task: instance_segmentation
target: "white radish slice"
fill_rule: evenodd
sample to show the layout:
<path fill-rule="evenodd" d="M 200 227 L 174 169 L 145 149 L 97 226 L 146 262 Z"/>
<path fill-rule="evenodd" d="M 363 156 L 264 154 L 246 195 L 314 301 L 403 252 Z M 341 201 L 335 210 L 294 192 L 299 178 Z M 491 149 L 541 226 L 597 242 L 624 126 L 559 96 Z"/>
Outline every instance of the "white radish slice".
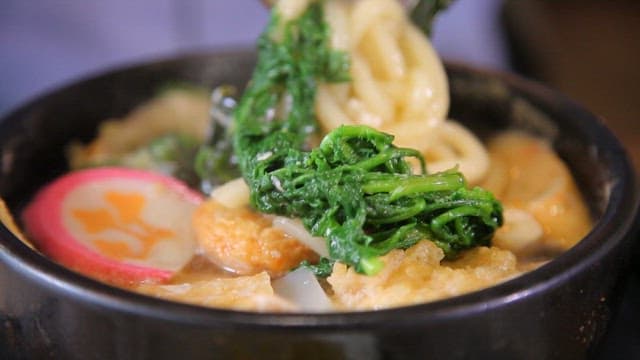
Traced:
<path fill-rule="evenodd" d="M 202 202 L 202 196 L 174 178 L 147 171 L 121 168 L 96 168 L 73 172 L 59 178 L 42 189 L 24 211 L 23 218 L 26 230 L 38 248 L 45 254 L 71 269 L 106 282 L 118 285 L 130 285 L 142 282 L 164 282 L 190 261 L 195 252 L 196 242 L 191 225 L 191 216 L 198 204 Z"/>
<path fill-rule="evenodd" d="M 329 253 L 324 238 L 312 236 L 306 229 L 300 220 L 277 216 L 273 219 L 273 226 L 282 230 L 287 234 L 297 239 L 322 257 L 329 257 Z"/>
<path fill-rule="evenodd" d="M 289 301 L 298 307 L 298 310 L 305 312 L 326 312 L 334 310 L 333 304 L 322 288 L 314 274 L 309 269 L 303 268 L 299 268 L 276 280 L 272 284 L 275 294 Z"/>

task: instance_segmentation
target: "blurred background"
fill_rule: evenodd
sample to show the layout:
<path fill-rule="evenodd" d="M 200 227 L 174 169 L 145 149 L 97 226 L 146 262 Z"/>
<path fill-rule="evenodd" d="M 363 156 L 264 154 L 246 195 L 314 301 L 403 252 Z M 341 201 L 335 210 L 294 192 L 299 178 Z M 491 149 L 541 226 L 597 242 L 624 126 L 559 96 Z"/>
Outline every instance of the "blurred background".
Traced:
<path fill-rule="evenodd" d="M 5 112 L 37 94 L 78 78 L 119 66 L 155 58 L 203 50 L 253 47 L 256 38 L 267 21 L 268 13 L 259 0 L 116 0 L 102 1 L 68 0 L 27 1 L 21 0 L 0 0 L 0 96 L 0 113 Z M 434 43 L 445 57 L 468 61 L 483 66 L 503 69 L 507 67 L 501 32 L 497 25 L 501 0 L 459 0 L 438 20 Z"/>
<path fill-rule="evenodd" d="M 640 170 L 640 0 L 458 0 L 436 21 L 433 41 L 441 57 L 491 69 L 516 72 L 543 82 L 565 93 L 601 117 L 627 146 L 636 166 Z M 0 117 L 32 98 L 69 82 L 117 67 L 163 57 L 205 50 L 246 48 L 251 46 L 266 22 L 268 14 L 258 0 L 117 0 L 101 1 L 67 0 L 28 1 L 22 0 L 0 0 Z M 640 358 L 640 282 L 636 274 L 627 289 L 622 315 L 617 319 L 604 347 L 602 358 Z"/>
<path fill-rule="evenodd" d="M 632 0 L 458 0 L 436 22 L 433 40 L 438 51 L 444 58 L 500 70 L 515 71 L 544 82 L 566 93 L 602 117 L 627 145 L 638 168 L 640 164 L 640 104 L 637 99 L 640 89 L 640 2 Z M 108 1 L 56 0 L 38 1 L 0 0 L 0 116 L 38 94 L 71 81 L 115 67 L 166 56 L 203 50 L 250 47 L 267 20 L 267 12 L 258 0 L 112 0 Z"/>

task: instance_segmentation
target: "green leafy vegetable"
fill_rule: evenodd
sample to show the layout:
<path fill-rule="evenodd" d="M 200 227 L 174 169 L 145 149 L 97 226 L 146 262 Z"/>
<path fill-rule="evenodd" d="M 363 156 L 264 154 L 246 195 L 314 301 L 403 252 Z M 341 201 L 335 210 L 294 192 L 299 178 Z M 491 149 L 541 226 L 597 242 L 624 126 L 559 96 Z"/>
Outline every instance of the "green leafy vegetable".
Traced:
<path fill-rule="evenodd" d="M 200 181 L 200 177 L 196 174 L 193 160 L 197 152 L 200 145 L 198 140 L 183 134 L 169 134 L 155 139 L 148 144 L 146 148 L 141 151 L 148 151 L 151 160 L 149 167 L 155 169 L 162 170 L 183 181 L 193 187 L 197 187 Z"/>
<path fill-rule="evenodd" d="M 251 81 L 235 112 L 234 146 L 242 173 L 251 190 L 251 203 L 258 211 L 299 218 L 312 235 L 326 238 L 330 259 L 323 259 L 314 269 L 318 275 L 329 275 L 333 261 L 343 262 L 366 274 L 375 274 L 383 267 L 379 257 L 396 248 L 406 248 L 423 239 L 432 239 L 450 258 L 466 248 L 489 244 L 494 231 L 502 222 L 502 208 L 491 193 L 479 188 L 468 189 L 463 175 L 455 169 L 426 176 L 423 158 L 417 150 L 396 147 L 392 144 L 393 136 L 365 126 L 342 126 L 328 133 L 318 146 L 308 151 L 309 142 L 316 130 L 314 102 L 317 81 L 348 81 L 348 58 L 346 54 L 331 50 L 328 45 L 328 29 L 323 17 L 321 4 L 315 2 L 297 19 L 283 24 L 275 13 L 267 30 L 260 38 L 258 62 Z M 422 165 L 422 175 L 413 175 L 407 157 L 416 158 Z"/>
<path fill-rule="evenodd" d="M 432 28 L 435 15 L 449 6 L 454 0 L 418 0 L 410 15 L 412 20 L 425 34 L 430 35 Z"/>
<path fill-rule="evenodd" d="M 231 131 L 232 114 L 236 106 L 235 96 L 235 89 L 229 86 L 220 86 L 213 91 L 212 97 L 211 126 L 209 135 L 204 143 L 186 135 L 174 133 L 168 134 L 155 139 L 129 156 L 120 161 L 125 165 L 152 169 L 168 173 L 183 181 L 193 188 L 208 194 L 216 186 L 236 178 L 240 175 L 233 151 Z"/>

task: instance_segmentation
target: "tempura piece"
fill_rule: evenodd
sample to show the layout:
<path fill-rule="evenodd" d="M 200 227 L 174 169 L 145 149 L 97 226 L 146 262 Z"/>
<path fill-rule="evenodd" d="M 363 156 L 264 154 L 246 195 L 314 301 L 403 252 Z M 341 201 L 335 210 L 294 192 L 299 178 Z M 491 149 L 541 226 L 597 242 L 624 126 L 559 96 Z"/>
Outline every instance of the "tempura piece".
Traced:
<path fill-rule="evenodd" d="M 212 307 L 240 310 L 263 311 L 295 311 L 294 305 L 275 295 L 272 288 L 269 275 L 264 271 L 255 275 L 230 278 L 223 277 L 187 283 L 167 285 L 143 284 L 135 289 L 144 294 L 180 302 Z"/>
<path fill-rule="evenodd" d="M 406 250 L 394 250 L 382 258 L 386 265 L 380 273 L 374 276 L 368 276 L 356 273 L 353 268 L 349 268 L 343 264 L 335 263 L 332 275 L 327 280 L 332 287 L 334 303 L 341 308 L 352 310 L 373 310 L 422 303 L 459 295 L 493 285 L 511 278 L 521 273 L 516 269 L 517 259 L 512 253 L 496 248 L 478 247 L 465 252 L 457 261 L 440 263 L 444 257 L 442 250 L 426 239 Z"/>
<path fill-rule="evenodd" d="M 140 147 L 161 136 L 171 134 L 181 134 L 202 142 L 207 135 L 210 121 L 209 112 L 211 102 L 206 92 L 193 89 L 185 89 L 178 88 L 168 90 L 137 108 L 121 119 L 111 119 L 103 122 L 99 129 L 97 137 L 90 143 L 86 145 L 75 143 L 69 147 L 69 161 L 71 168 L 110 164 L 121 161 L 121 157 L 128 156 Z"/>
<path fill-rule="evenodd" d="M 273 226 L 272 219 L 253 211 L 247 207 L 231 208 L 225 206 L 212 199 L 205 202 L 197 209 L 193 217 L 193 223 L 199 245 L 204 255 L 212 262 L 227 270 L 238 274 L 247 275 L 267 271 L 272 277 L 280 277 L 305 260 L 317 261 L 317 255 L 306 246 L 280 229 Z"/>
<path fill-rule="evenodd" d="M 0 220 L 7 228 L 10 231 L 20 240 L 26 245 L 32 249 L 36 249 L 34 247 L 28 239 L 23 233 L 17 225 L 4 200 L 4 199 L 0 198 Z"/>

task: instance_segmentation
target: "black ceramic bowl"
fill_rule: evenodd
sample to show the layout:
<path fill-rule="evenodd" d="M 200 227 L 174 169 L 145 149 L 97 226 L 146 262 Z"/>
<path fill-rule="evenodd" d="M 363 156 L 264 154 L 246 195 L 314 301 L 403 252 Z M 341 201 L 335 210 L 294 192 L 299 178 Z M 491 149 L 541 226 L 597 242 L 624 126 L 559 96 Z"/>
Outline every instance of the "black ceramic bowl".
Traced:
<path fill-rule="evenodd" d="M 548 138 L 573 172 L 596 220 L 594 228 L 579 244 L 543 267 L 497 286 L 463 296 L 422 305 L 374 312 L 331 314 L 261 314 L 209 309 L 164 301 L 113 288 L 71 272 L 26 247 L 2 227 L 0 231 L 0 358 L 121 359 L 408 359 L 512 358 L 517 359 L 583 358 L 593 354 L 616 308 L 616 289 L 630 257 L 638 195 L 629 160 L 619 142 L 598 119 L 558 93 L 514 76 L 483 72 L 458 65 L 448 65 L 452 95 L 451 115 L 482 135 L 505 128 L 519 128 Z M 255 62 L 251 52 L 191 56 L 140 65 L 82 81 L 35 100 L 5 118 L 0 124 L 1 167 L 0 193 L 16 212 L 39 186 L 65 170 L 64 147 L 72 139 L 90 139 L 102 119 L 124 115 L 168 82 L 187 81 L 211 87 L 224 82 L 243 86 Z"/>

